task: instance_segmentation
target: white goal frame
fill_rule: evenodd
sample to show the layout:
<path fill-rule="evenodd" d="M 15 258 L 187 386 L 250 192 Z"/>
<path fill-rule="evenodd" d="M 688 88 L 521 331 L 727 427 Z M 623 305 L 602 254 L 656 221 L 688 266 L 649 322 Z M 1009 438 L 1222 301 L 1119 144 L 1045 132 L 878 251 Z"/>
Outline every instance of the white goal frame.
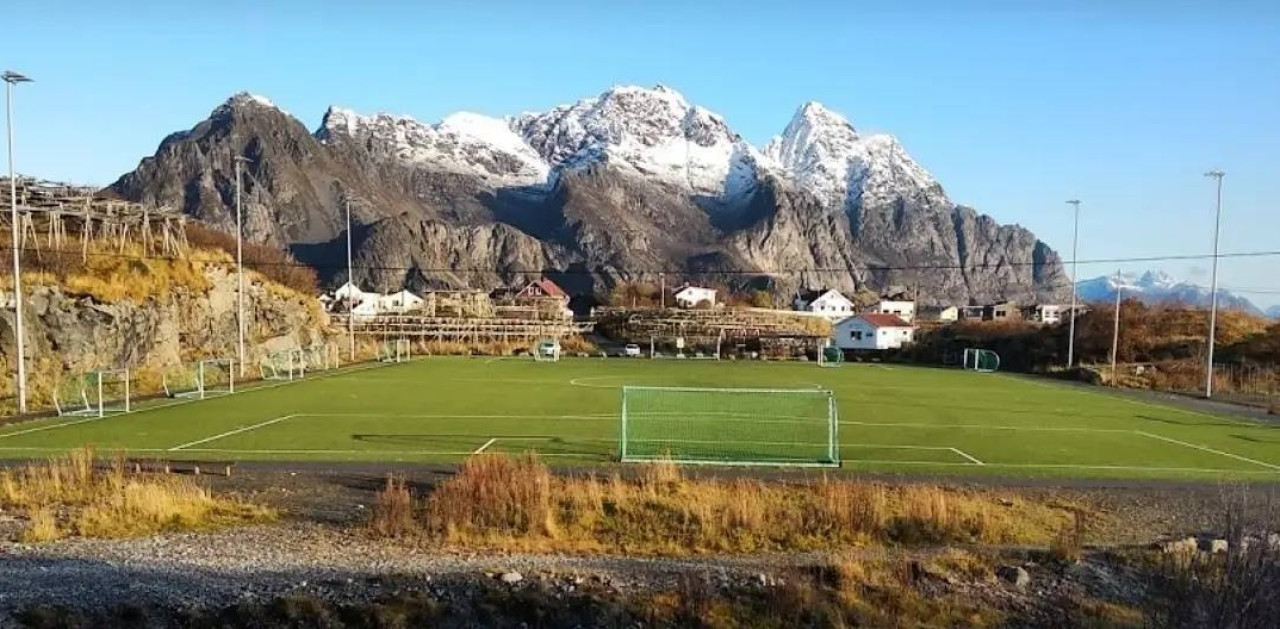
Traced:
<path fill-rule="evenodd" d="M 818 347 L 816 355 L 816 361 L 819 367 L 829 368 L 840 367 L 845 364 L 844 350 L 831 342 L 827 341 Z M 828 350 L 832 350 L 839 356 L 839 360 L 832 360 L 828 359 L 827 354 Z"/>
<path fill-rule="evenodd" d="M 302 349 L 294 348 L 272 352 L 258 362 L 261 379 L 266 380 L 294 380 L 304 378 L 306 373 L 306 360 Z"/>
<path fill-rule="evenodd" d="M 530 352 L 533 358 L 537 362 L 558 362 L 562 356 L 563 352 L 559 339 L 549 338 L 543 338 L 536 341 L 533 345 Z M 549 352 L 544 352 L 544 348 L 551 348 Z"/>
<path fill-rule="evenodd" d="M 839 418 L 834 394 L 831 390 L 814 388 L 804 389 L 728 388 L 624 386 L 622 390 L 618 458 L 622 463 L 644 463 L 669 462 L 678 464 L 724 466 L 789 467 L 841 467 L 838 430 Z M 826 453 L 824 458 L 809 460 L 764 460 L 720 458 L 703 458 L 665 454 L 637 454 L 628 447 L 630 423 L 635 420 L 628 401 L 637 394 L 663 392 L 686 393 L 703 393 L 736 396 L 751 394 L 816 396 L 825 398 L 826 416 Z M 732 439 L 724 439 L 725 443 L 733 444 Z"/>
<path fill-rule="evenodd" d="M 130 372 L 126 369 L 96 371 L 74 377 L 54 394 L 55 408 L 59 416 L 104 417 L 110 413 L 127 413 L 131 411 Z M 111 380 L 123 383 L 123 395 L 118 399 L 108 400 L 104 390 L 104 383 Z M 63 398 L 61 389 L 70 386 L 70 396 Z"/>
<path fill-rule="evenodd" d="M 235 393 L 235 361 L 231 359 L 205 359 L 192 364 L 179 365 L 181 369 L 192 377 L 193 381 L 189 387 L 178 381 L 168 372 L 162 373 L 162 385 L 167 397 L 175 398 L 204 399 L 211 396 Z M 214 385 L 210 382 L 211 368 L 216 366 L 224 366 L 227 374 L 227 380 L 225 384 Z"/>
<path fill-rule="evenodd" d="M 966 348 L 963 355 L 962 368 L 966 370 L 971 370 L 980 373 L 992 373 L 998 370 L 1001 362 L 998 354 L 991 350 L 979 348 Z M 994 366 L 984 366 L 980 359 L 984 356 L 989 356 L 993 357 L 995 362 Z"/>
<path fill-rule="evenodd" d="M 379 346 L 377 360 L 384 363 L 396 363 L 405 362 L 409 360 L 411 356 L 411 345 L 408 339 L 400 338 L 385 341 Z"/>

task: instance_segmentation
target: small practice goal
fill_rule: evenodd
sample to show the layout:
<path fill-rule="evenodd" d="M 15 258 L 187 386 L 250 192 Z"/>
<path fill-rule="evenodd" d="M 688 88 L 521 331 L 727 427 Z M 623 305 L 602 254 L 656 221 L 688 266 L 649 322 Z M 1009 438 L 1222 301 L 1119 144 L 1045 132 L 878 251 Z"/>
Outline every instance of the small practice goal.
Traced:
<path fill-rule="evenodd" d="M 409 361 L 411 355 L 410 348 L 410 342 L 406 339 L 386 340 L 379 348 L 377 357 L 379 362 L 390 363 L 397 363 Z"/>
<path fill-rule="evenodd" d="M 54 397 L 55 407 L 60 416 L 103 417 L 109 414 L 130 412 L 130 385 L 128 369 L 98 371 L 68 377 L 60 383 Z"/>
<path fill-rule="evenodd" d="M 558 340 L 549 338 L 545 338 L 537 341 L 531 349 L 531 353 L 535 361 L 540 362 L 558 362 L 561 356 L 562 350 L 561 346 Z"/>
<path fill-rule="evenodd" d="M 1000 366 L 1000 358 L 998 354 L 992 350 L 973 348 L 967 348 L 964 350 L 962 366 L 966 370 L 972 370 L 981 373 L 992 373 L 998 370 Z"/>
<path fill-rule="evenodd" d="M 831 391 L 819 389 L 766 389 L 643 387 L 623 386 L 619 452 L 619 459 L 624 462 L 644 462 L 667 461 L 689 464 L 832 467 L 840 465 L 835 397 Z"/>
<path fill-rule="evenodd" d="M 173 398 L 204 399 L 212 396 L 234 393 L 234 361 L 229 359 L 210 359 L 189 363 L 185 363 L 164 372 L 162 376 L 162 383 L 166 396 Z"/>
<path fill-rule="evenodd" d="M 268 353 L 259 363 L 260 377 L 264 380 L 292 380 L 304 378 L 307 370 L 305 351 L 301 349 L 289 349 Z"/>
<path fill-rule="evenodd" d="M 832 345 L 826 345 L 819 348 L 817 354 L 817 362 L 820 367 L 837 367 L 843 365 L 845 361 L 844 351 L 840 347 Z"/>

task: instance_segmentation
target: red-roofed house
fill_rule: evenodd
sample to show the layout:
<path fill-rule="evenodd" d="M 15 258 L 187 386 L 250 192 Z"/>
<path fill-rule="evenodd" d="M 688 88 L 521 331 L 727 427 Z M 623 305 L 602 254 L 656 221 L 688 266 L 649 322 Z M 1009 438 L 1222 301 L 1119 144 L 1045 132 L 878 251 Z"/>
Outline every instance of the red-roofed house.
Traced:
<path fill-rule="evenodd" d="M 840 321 L 832 327 L 836 346 L 847 350 L 876 350 L 897 349 L 913 341 L 914 327 L 896 315 L 891 314 L 871 313 L 854 316 Z"/>
<path fill-rule="evenodd" d="M 526 285 L 515 297 L 518 299 L 556 298 L 561 299 L 567 303 L 569 300 L 569 295 L 551 280 L 545 278 L 541 278 Z"/>
<path fill-rule="evenodd" d="M 571 319 L 573 314 L 569 307 L 570 297 L 564 290 L 551 280 L 545 278 L 541 278 L 528 284 L 515 295 L 514 300 L 516 304 L 536 307 L 537 312 L 542 313 L 540 318 L 558 318 Z"/>

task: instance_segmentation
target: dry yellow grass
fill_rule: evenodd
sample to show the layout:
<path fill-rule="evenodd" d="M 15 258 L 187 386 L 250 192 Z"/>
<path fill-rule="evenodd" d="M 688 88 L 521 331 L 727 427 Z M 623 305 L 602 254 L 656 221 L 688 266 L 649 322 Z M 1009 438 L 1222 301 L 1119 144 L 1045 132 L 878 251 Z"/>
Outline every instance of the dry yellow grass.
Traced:
<path fill-rule="evenodd" d="M 270 521 L 276 517 L 272 510 L 233 499 L 216 496 L 187 477 L 169 476 L 127 476 L 122 460 L 117 458 L 104 468 L 98 464 L 91 449 L 81 449 L 50 460 L 0 472 L 0 508 L 27 514 L 31 525 L 21 534 L 27 541 L 47 541 L 67 535 L 116 538 L 138 536 L 173 530 L 197 530 L 241 523 Z"/>
<path fill-rule="evenodd" d="M 984 543 L 993 544 L 1046 544 L 1071 521 L 1068 512 L 1047 505 L 1009 500 L 992 492 L 919 485 L 896 486 L 828 479 L 783 484 L 746 480 L 689 480 L 670 462 L 640 468 L 634 481 L 614 476 L 556 477 L 532 454 L 514 458 L 494 453 L 469 458 L 454 477 L 438 486 L 418 513 L 417 524 L 430 539 L 447 544 L 515 549 L 652 554 L 826 550 L 877 543 L 912 544 Z"/>

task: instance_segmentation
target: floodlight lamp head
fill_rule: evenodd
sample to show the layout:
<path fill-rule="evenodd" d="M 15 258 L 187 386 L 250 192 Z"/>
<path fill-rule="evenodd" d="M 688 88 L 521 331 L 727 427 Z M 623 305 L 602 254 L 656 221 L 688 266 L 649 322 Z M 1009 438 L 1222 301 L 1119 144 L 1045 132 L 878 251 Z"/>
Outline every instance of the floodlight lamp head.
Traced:
<path fill-rule="evenodd" d="M 10 70 L 6 70 L 0 77 L 2 79 L 6 82 L 12 84 L 27 82 L 32 82 L 34 80 L 22 74 Z"/>

